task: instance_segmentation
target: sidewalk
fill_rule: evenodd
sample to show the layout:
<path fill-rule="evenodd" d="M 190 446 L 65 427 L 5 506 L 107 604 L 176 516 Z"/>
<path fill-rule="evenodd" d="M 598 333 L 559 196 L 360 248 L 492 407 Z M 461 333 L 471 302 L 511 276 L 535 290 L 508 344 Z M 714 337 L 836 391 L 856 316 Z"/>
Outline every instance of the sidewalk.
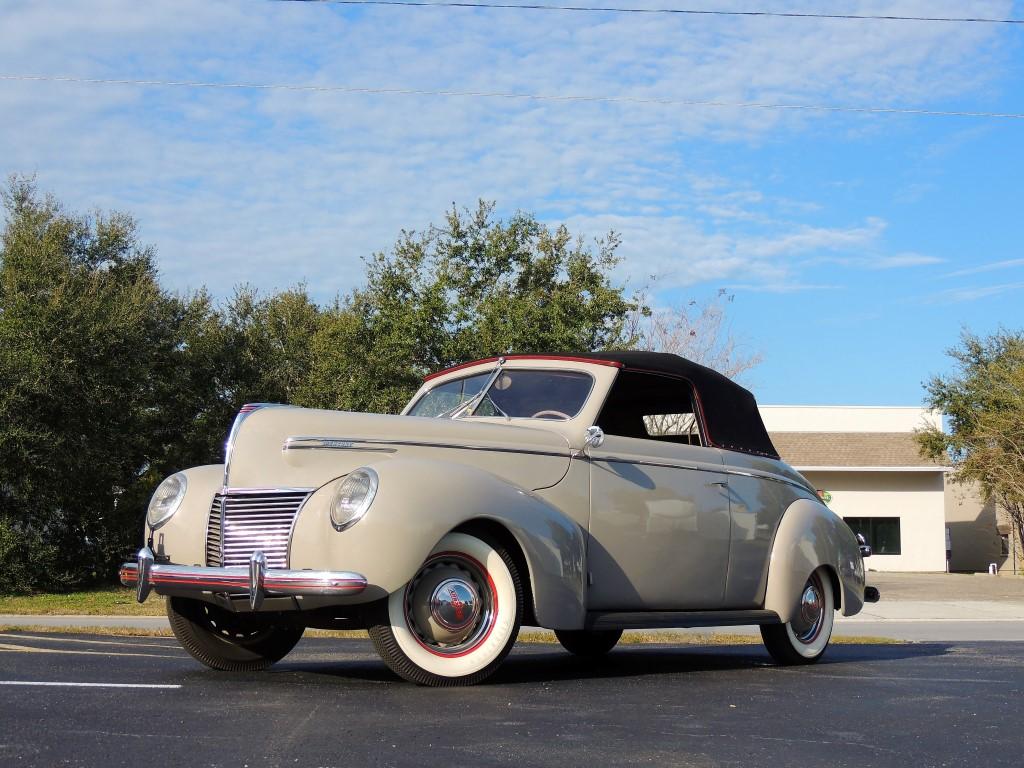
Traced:
<path fill-rule="evenodd" d="M 169 622 L 165 616 L 142 616 L 136 617 L 126 616 L 78 615 L 34 615 L 0 614 L 0 626 L 34 626 L 57 627 L 109 627 L 143 629 L 169 629 Z"/>
<path fill-rule="evenodd" d="M 1015 621 L 1024 622 L 1024 603 L 981 600 L 907 601 L 887 601 L 884 591 L 879 602 L 865 605 L 860 613 L 851 617 L 837 616 L 837 623 L 857 622 L 918 621 L 958 621 L 962 622 L 981 621 Z"/>

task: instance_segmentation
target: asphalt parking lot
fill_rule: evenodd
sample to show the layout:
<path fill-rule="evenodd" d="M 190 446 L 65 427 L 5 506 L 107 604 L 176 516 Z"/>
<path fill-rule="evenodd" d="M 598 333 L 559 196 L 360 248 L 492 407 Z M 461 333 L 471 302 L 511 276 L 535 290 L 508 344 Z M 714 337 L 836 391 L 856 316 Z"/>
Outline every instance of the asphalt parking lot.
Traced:
<path fill-rule="evenodd" d="M 624 646 L 599 663 L 581 662 L 551 645 L 519 645 L 491 683 L 472 688 L 432 690 L 398 681 L 377 659 L 368 641 L 308 638 L 281 664 L 261 674 L 215 673 L 197 665 L 170 639 L 10 633 L 0 634 L 0 764 L 57 766 L 176 765 L 203 766 L 589 766 L 639 765 L 692 766 L 1020 766 L 1023 745 L 1018 716 L 1024 680 L 1024 643 L 933 643 L 832 646 L 822 664 L 804 668 L 775 668 L 760 646 L 697 647 Z"/>

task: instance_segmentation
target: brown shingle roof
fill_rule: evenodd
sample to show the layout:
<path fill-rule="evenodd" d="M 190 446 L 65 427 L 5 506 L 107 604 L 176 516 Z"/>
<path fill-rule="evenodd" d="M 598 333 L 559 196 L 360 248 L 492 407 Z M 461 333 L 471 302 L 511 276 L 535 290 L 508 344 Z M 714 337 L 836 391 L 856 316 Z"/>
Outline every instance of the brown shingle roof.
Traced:
<path fill-rule="evenodd" d="M 901 432 L 893 433 L 805 432 L 773 432 L 770 437 L 784 461 L 795 467 L 820 467 L 827 466 L 856 467 L 942 467 L 945 463 L 921 456 L 912 433 Z"/>

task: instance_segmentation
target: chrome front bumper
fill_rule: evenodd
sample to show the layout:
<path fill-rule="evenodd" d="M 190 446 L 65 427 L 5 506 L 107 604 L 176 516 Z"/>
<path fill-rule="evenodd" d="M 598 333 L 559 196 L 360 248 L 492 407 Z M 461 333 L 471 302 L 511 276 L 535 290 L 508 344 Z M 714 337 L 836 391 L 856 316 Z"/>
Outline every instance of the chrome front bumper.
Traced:
<path fill-rule="evenodd" d="M 144 546 L 138 553 L 134 562 L 123 563 L 119 573 L 122 585 L 135 587 L 138 602 L 144 602 L 152 590 L 158 594 L 207 593 L 220 593 L 248 597 L 252 610 L 258 610 L 265 597 L 316 596 L 351 596 L 363 592 L 367 585 L 367 579 L 358 573 L 346 572 L 279 569 L 268 568 L 263 553 L 258 550 L 251 555 L 248 567 L 211 567 L 189 566 L 156 563 L 152 551 Z"/>

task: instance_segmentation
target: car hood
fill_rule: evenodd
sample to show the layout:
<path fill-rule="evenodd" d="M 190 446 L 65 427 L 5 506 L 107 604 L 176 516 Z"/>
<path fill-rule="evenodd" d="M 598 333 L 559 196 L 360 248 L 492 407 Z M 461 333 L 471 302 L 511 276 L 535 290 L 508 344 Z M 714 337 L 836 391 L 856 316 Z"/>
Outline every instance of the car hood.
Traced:
<path fill-rule="evenodd" d="M 234 488 L 316 488 L 357 468 L 397 457 L 412 458 L 420 457 L 476 465 L 529 491 L 554 485 L 566 474 L 571 455 L 567 438 L 553 431 L 530 427 L 449 419 L 386 415 L 284 407 L 262 407 L 239 416 L 229 443 L 225 485 Z"/>

